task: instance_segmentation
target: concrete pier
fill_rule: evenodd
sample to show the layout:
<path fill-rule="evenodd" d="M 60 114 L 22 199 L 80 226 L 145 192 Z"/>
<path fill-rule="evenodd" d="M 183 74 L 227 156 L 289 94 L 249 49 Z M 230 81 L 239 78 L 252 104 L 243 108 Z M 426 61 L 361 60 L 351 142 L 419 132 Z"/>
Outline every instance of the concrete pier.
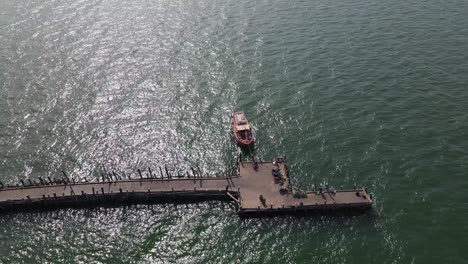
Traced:
<path fill-rule="evenodd" d="M 237 175 L 209 178 L 192 178 L 150 179 L 144 178 L 128 180 L 112 180 L 101 182 L 74 183 L 70 182 L 47 184 L 42 181 L 34 185 L 18 187 L 4 187 L 0 189 L 0 212 L 5 212 L 21 210 L 35 210 L 62 207 L 91 206 L 109 205 L 116 206 L 129 203 L 156 203 L 179 202 L 191 202 L 203 200 L 231 200 L 236 206 L 239 216 L 255 216 L 277 214 L 296 214 L 310 212 L 327 212 L 339 210 L 353 210 L 364 211 L 372 206 L 373 202 L 365 189 L 339 190 L 333 190 L 323 189 L 319 191 L 307 192 L 299 190 L 290 185 L 288 172 L 285 162 L 280 159 L 274 162 L 240 162 L 238 168 Z"/>

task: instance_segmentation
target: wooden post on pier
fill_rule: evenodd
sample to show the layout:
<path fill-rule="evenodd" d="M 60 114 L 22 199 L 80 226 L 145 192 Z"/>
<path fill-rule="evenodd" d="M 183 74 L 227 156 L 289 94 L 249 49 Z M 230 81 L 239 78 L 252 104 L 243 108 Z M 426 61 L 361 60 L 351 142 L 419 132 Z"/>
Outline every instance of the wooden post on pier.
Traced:
<path fill-rule="evenodd" d="M 137 169 L 137 171 L 139 175 L 141 180 L 143 179 L 143 177 L 141 173 L 140 169 Z"/>
<path fill-rule="evenodd" d="M 70 182 L 70 180 L 67 175 L 64 171 L 62 171 L 63 175 L 64 175 L 68 182 Z"/>
<path fill-rule="evenodd" d="M 203 174 L 198 164 L 196 166 L 199 173 L 199 176 L 202 177 L 203 177 Z"/>
<path fill-rule="evenodd" d="M 169 173 L 166 165 L 164 165 L 166 176 L 169 180 Z"/>
<path fill-rule="evenodd" d="M 118 180 L 122 180 L 122 177 L 121 177 L 114 172 L 116 171 L 112 171 L 113 176 L 115 177 L 116 181 Z"/>

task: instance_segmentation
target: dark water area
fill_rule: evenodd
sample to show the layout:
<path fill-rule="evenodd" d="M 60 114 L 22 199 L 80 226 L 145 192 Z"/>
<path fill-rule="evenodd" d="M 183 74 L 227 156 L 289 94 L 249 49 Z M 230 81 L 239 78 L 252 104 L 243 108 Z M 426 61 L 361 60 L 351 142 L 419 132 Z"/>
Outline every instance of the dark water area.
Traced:
<path fill-rule="evenodd" d="M 256 153 L 263 161 L 286 155 L 294 184 L 305 190 L 325 180 L 336 187 L 367 186 L 376 196 L 374 211 L 367 215 L 343 217 L 285 217 L 241 220 L 227 205 L 218 202 L 184 205 L 162 205 L 88 209 L 69 209 L 40 213 L 0 215 L 0 263 L 467 263 L 468 240 L 468 2 L 460 0 L 438 1 L 363 0 L 271 1 L 142 1 L 103 0 L 99 1 L 26 1 L 0 0 L 0 181 L 11 184 L 21 179 L 60 175 L 63 169 L 76 179 L 97 178 L 103 166 L 128 174 L 139 168 L 164 164 L 184 170 L 198 163 L 203 171 L 216 175 L 239 151 L 231 138 L 229 114 L 234 110 L 243 110 L 257 129 Z"/>

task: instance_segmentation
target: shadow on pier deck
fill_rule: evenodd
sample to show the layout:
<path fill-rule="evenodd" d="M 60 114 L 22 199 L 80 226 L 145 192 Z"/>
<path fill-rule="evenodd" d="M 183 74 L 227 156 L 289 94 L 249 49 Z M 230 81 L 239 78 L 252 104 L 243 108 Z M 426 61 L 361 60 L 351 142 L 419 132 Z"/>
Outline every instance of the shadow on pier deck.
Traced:
<path fill-rule="evenodd" d="M 60 183 L 45 183 L 29 186 L 0 188 L 0 212 L 8 212 L 22 210 L 36 210 L 69 207 L 96 206 L 108 205 L 117 206 L 122 204 L 153 203 L 193 202 L 209 200 L 226 200 L 233 201 L 240 216 L 258 216 L 280 214 L 326 213 L 338 211 L 356 211 L 361 212 L 371 208 L 373 202 L 365 189 L 351 190 L 309 192 L 298 191 L 289 185 L 289 179 L 286 165 L 282 159 L 277 162 L 240 162 L 238 168 L 238 175 L 229 177 L 201 178 L 197 177 L 177 179 L 145 178 L 133 180 L 121 180 L 98 182 L 72 183 L 68 182 Z"/>

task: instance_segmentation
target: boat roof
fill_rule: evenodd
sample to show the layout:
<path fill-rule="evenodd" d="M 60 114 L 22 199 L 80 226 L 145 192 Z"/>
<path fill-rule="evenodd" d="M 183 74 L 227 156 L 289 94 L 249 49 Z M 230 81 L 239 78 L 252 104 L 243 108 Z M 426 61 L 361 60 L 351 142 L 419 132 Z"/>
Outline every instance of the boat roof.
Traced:
<path fill-rule="evenodd" d="M 234 114 L 235 120 L 236 118 L 236 122 L 239 126 L 240 125 L 248 124 L 248 122 L 243 112 L 238 112 Z"/>
<path fill-rule="evenodd" d="M 250 130 L 251 128 L 249 124 L 247 119 L 246 118 L 244 113 L 242 112 L 237 112 L 233 114 L 236 121 L 236 127 L 238 131 Z"/>
<path fill-rule="evenodd" d="M 249 124 L 244 124 L 246 125 L 238 125 L 237 128 L 238 131 L 250 130 L 251 128 Z"/>

